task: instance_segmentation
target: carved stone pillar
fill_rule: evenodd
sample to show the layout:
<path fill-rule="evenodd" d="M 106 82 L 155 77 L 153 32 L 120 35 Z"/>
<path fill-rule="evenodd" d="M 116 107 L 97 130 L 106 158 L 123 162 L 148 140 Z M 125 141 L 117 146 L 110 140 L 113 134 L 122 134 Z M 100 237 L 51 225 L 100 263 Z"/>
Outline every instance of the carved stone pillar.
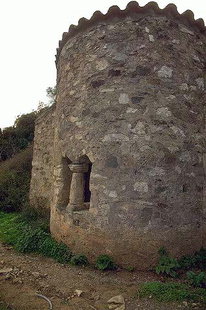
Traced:
<path fill-rule="evenodd" d="M 70 195 L 69 206 L 68 206 L 71 210 L 76 211 L 84 209 L 84 186 L 85 188 L 84 179 L 84 173 L 87 172 L 88 168 L 88 166 L 84 164 L 80 163 L 73 163 L 69 165 L 69 167 L 72 172 L 72 177 L 70 191 Z"/>

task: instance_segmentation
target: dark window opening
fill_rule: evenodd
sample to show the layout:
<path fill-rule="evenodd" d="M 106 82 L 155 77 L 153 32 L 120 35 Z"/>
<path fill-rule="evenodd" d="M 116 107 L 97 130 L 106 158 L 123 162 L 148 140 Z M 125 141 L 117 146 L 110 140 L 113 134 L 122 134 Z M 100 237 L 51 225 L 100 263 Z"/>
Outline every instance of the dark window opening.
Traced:
<path fill-rule="evenodd" d="M 79 161 L 84 164 L 87 165 L 88 168 L 87 172 L 84 173 L 84 201 L 85 203 L 89 203 L 91 198 L 90 183 L 90 177 L 92 168 L 92 164 L 88 157 L 89 156 L 83 155 L 85 156 L 80 157 Z"/>

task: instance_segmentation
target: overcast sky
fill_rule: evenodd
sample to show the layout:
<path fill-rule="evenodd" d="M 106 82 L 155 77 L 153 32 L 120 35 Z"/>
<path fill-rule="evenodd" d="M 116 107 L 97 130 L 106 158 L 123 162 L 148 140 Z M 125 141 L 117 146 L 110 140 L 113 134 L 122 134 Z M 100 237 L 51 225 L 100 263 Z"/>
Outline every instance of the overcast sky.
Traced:
<path fill-rule="evenodd" d="M 29 112 L 37 108 L 39 101 L 47 102 L 46 93 L 46 88 L 55 85 L 56 76 L 55 59 L 56 49 L 63 32 L 67 31 L 70 24 L 77 24 L 78 20 L 82 17 L 90 18 L 95 10 L 99 10 L 105 14 L 111 5 L 117 5 L 123 10 L 126 6 L 129 0 L 63 0 L 0 0 L 0 38 L 1 42 L 0 55 L 0 85 L 1 89 L 0 104 L 0 128 L 12 125 L 17 115 Z M 175 3 L 180 13 L 190 8 L 194 13 L 196 19 L 202 17 L 206 22 L 206 0 L 158 0 L 159 8 L 164 8 L 167 4 L 171 2 Z M 149 1 L 139 0 L 141 7 Z"/>

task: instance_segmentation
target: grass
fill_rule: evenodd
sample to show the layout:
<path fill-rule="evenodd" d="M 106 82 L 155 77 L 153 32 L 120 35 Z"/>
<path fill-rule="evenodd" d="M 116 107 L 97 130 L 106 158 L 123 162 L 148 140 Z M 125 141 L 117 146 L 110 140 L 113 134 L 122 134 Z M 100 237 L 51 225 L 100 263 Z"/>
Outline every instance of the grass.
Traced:
<path fill-rule="evenodd" d="M 172 282 L 165 283 L 157 282 L 148 282 L 141 285 L 140 284 L 139 293 L 139 297 L 147 297 L 154 298 L 159 301 L 162 302 L 170 302 L 174 301 L 179 302 L 183 301 L 200 302 L 206 304 L 206 290 L 202 288 L 193 288 L 185 284 L 178 283 Z"/>
<path fill-rule="evenodd" d="M 81 266 L 85 266 L 89 265 L 88 259 L 85 255 L 81 254 L 73 254 L 70 250 L 66 245 L 62 243 L 58 243 L 55 239 L 52 238 L 48 230 L 48 226 L 47 219 L 43 217 L 39 214 L 30 210 L 30 212 L 22 213 L 7 213 L 0 210 L 0 241 L 12 245 L 18 252 L 25 253 L 37 253 L 47 257 L 50 257 L 61 263 Z M 115 270 L 117 267 L 112 258 L 107 255 L 100 255 L 96 261 L 96 268 L 100 270 Z"/>
<path fill-rule="evenodd" d="M 11 245 L 18 251 L 24 253 L 29 253 L 33 252 L 41 254 L 45 256 L 54 258 L 56 260 L 61 263 L 69 263 L 72 256 L 72 254 L 68 247 L 64 243 L 59 243 L 51 237 L 50 233 L 45 229 L 43 223 L 41 227 L 38 221 L 33 223 L 31 222 L 26 222 L 24 217 L 19 214 L 15 213 L 10 213 L 0 212 L 0 240 L 6 243 Z"/>

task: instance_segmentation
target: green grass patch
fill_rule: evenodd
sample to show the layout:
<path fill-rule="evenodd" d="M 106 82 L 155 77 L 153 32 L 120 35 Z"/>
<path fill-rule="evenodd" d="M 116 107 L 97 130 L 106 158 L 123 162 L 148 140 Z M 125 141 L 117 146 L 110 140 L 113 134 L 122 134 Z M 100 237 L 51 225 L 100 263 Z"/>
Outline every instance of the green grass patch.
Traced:
<path fill-rule="evenodd" d="M 45 256 L 54 258 L 56 260 L 61 263 L 69 263 L 72 256 L 70 249 L 63 243 L 59 243 L 51 237 L 50 233 L 45 229 L 43 223 L 41 227 L 38 221 L 34 223 L 30 222 L 26 222 L 24 218 L 20 214 L 0 212 L 0 240 L 4 242 L 13 246 L 18 251 L 24 253 L 29 253 L 33 252 L 41 254 Z"/>
<path fill-rule="evenodd" d="M 179 283 L 167 282 L 169 283 L 153 282 L 149 282 L 142 284 L 139 289 L 139 297 L 147 297 L 154 298 L 159 301 L 162 302 L 170 302 L 174 301 L 178 302 L 185 301 L 197 302 L 206 303 L 206 290 L 202 288 L 192 288 L 184 284 Z"/>

